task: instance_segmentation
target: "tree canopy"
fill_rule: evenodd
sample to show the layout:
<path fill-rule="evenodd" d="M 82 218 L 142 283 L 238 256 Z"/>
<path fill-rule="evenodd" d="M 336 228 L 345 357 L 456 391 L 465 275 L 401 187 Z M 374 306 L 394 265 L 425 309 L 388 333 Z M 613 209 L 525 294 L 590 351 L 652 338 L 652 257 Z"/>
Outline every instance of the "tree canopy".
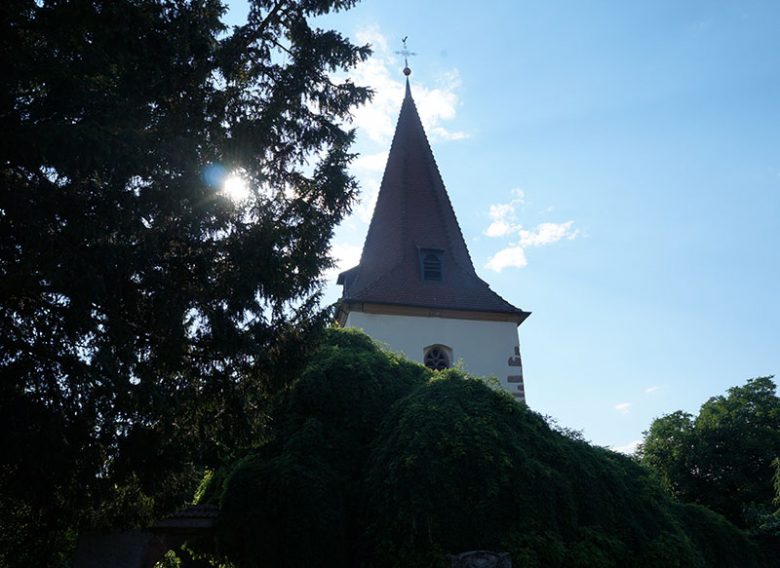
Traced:
<path fill-rule="evenodd" d="M 265 414 L 265 399 L 290 381 L 326 317 L 318 304 L 321 272 L 331 264 L 327 251 L 333 228 L 351 208 L 357 186 L 346 170 L 353 134 L 346 128 L 351 109 L 368 98 L 369 90 L 332 77 L 369 56 L 368 46 L 356 46 L 338 33 L 312 25 L 315 16 L 353 6 L 354 0 L 252 0 L 247 23 L 230 29 L 221 21 L 226 8 L 220 0 L 5 0 L 0 7 L 0 132 L 0 414 L 3 448 L 0 458 L 0 506 L 12 528 L 0 534 L 0 557 L 37 566 L 51 562 L 72 528 L 139 522 L 178 506 L 190 491 L 198 468 L 218 465 L 258 438 Z M 247 187 L 248 197 L 235 201 L 220 190 L 227 180 Z"/>
<path fill-rule="evenodd" d="M 203 498 L 222 507 L 217 549 L 237 566 L 317 566 L 444 567 L 447 555 L 475 549 L 505 550 L 518 566 L 571 567 L 764 566 L 760 553 L 745 535 L 719 515 L 699 506 L 674 503 L 649 471 L 630 458 L 566 436 L 551 429 L 544 419 L 513 399 L 497 385 L 466 376 L 457 368 L 437 373 L 382 351 L 361 333 L 349 330 L 331 330 L 302 376 L 276 411 L 268 441 L 229 468 L 211 477 Z"/>
<path fill-rule="evenodd" d="M 737 525 L 744 527 L 754 526 L 761 514 L 770 512 L 775 495 L 773 462 L 780 458 L 780 401 L 772 377 L 762 377 L 749 380 L 744 386 L 730 388 L 725 396 L 712 397 L 702 405 L 697 416 L 678 411 L 654 420 L 639 450 L 642 462 L 656 470 L 672 494 L 683 500 L 703 504 L 724 515 Z"/>

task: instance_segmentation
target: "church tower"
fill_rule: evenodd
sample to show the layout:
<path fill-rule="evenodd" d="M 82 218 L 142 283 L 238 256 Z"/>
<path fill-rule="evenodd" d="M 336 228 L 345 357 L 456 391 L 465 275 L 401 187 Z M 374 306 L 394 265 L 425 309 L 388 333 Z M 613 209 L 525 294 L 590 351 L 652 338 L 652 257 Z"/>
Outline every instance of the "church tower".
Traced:
<path fill-rule="evenodd" d="M 339 275 L 337 281 L 343 288 L 338 320 L 342 326 L 359 328 L 388 348 L 435 369 L 442 369 L 461 363 L 470 374 L 497 377 L 506 390 L 519 400 L 525 400 L 517 327 L 531 314 L 515 307 L 495 293 L 476 273 L 410 91 L 407 77 L 406 90 L 377 201 L 359 264 Z"/>

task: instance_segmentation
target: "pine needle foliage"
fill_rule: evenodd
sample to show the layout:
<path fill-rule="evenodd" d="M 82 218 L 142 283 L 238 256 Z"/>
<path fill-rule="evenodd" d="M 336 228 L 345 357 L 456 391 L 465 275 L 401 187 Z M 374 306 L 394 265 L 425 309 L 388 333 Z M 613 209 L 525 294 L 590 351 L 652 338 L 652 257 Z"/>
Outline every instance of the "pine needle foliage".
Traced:
<path fill-rule="evenodd" d="M 319 304 L 322 272 L 333 264 L 327 253 L 333 229 L 351 209 L 358 186 L 347 170 L 353 133 L 347 126 L 353 109 L 368 99 L 370 90 L 335 78 L 367 58 L 371 50 L 313 22 L 318 16 L 353 6 L 354 0 L 250 0 L 248 22 L 231 28 L 222 21 L 227 7 L 221 0 L 4 0 L 0 4 L 0 306 L 0 432 L 6 434 L 0 454 L 0 506 L 13 529 L 0 531 L 0 564 L 56 565 L 63 539 L 74 530 L 143 525 L 184 505 L 205 468 L 232 461 L 256 440 L 263 427 L 267 400 L 298 374 L 308 351 L 330 316 Z M 235 200 L 224 192 L 229 179 L 247 190 Z"/>

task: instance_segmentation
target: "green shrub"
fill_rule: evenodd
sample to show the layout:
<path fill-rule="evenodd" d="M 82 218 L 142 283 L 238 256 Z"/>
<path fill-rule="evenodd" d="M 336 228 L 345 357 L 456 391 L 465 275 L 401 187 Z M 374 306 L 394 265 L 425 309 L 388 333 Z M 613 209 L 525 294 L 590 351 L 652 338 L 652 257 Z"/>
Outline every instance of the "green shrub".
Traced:
<path fill-rule="evenodd" d="M 221 552 L 242 566 L 344 566 L 361 553 L 359 511 L 364 500 L 362 478 L 366 460 L 383 418 L 395 402 L 426 381 L 431 371 L 393 354 L 385 353 L 363 333 L 347 330 L 330 330 L 308 367 L 276 413 L 274 435 L 266 445 L 237 463 L 225 480 L 221 495 L 222 518 L 219 524 L 218 541 Z"/>
<path fill-rule="evenodd" d="M 506 550 L 516 566 L 552 568 L 630 566 L 653 568 L 710 566 L 761 567 L 755 548 L 741 532 L 714 512 L 672 502 L 653 475 L 634 460 L 554 431 L 541 416 L 484 382 L 453 369 L 436 373 L 381 350 L 360 332 L 333 330 L 275 415 L 272 435 L 265 445 L 235 465 L 220 485 L 222 514 L 218 545 L 223 554 L 238 566 L 305 566 L 444 567 L 446 555 L 477 549 Z"/>

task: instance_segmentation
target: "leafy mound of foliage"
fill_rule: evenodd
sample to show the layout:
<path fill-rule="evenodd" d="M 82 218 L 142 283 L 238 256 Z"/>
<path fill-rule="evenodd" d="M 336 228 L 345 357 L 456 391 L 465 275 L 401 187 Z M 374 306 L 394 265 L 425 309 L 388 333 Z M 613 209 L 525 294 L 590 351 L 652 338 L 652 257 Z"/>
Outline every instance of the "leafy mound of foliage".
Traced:
<path fill-rule="evenodd" d="M 355 514 L 365 503 L 363 478 L 373 441 L 378 437 L 384 417 L 391 406 L 426 381 L 429 371 L 400 357 L 382 352 L 366 335 L 356 332 L 335 330 L 330 333 L 282 407 L 274 439 L 255 453 L 238 462 L 228 478 L 220 501 L 225 513 L 219 546 L 242 565 L 295 566 L 348 566 L 363 529 L 360 514 Z"/>
<path fill-rule="evenodd" d="M 239 566 L 444 566 L 446 555 L 474 549 L 507 550 L 517 566 L 579 566 L 762 566 L 761 559 L 747 537 L 722 517 L 699 506 L 679 504 L 670 499 L 652 474 L 629 458 L 565 436 L 551 429 L 542 418 L 484 381 L 455 370 L 435 373 L 382 351 L 360 332 L 333 330 L 280 409 L 272 440 L 236 464 L 229 474 L 206 491 L 221 503 L 223 514 L 218 540 L 220 551 Z"/>

